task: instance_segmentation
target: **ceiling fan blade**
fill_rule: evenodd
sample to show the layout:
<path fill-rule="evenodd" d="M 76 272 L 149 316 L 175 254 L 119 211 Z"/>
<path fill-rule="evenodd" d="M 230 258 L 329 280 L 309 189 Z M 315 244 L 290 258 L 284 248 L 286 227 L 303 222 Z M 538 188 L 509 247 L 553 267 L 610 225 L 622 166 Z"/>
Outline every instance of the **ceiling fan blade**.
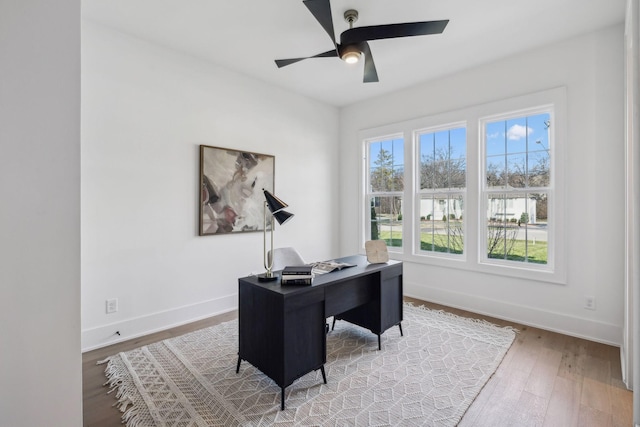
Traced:
<path fill-rule="evenodd" d="M 369 46 L 367 42 L 362 42 L 362 51 L 365 59 L 364 66 L 364 74 L 363 81 L 364 83 L 373 82 L 379 82 L 377 72 L 373 58 Z"/>
<path fill-rule="evenodd" d="M 440 20 L 438 21 L 432 21 L 392 24 L 371 26 L 358 27 L 347 30 L 340 35 L 340 44 L 351 44 L 374 40 L 425 35 L 438 34 L 442 33 L 450 20 Z"/>
<path fill-rule="evenodd" d="M 316 19 L 329 35 L 334 45 L 336 45 L 335 37 L 330 4 L 330 0 L 304 0 L 303 2 Z"/>
<path fill-rule="evenodd" d="M 335 49 L 329 51 L 318 54 L 313 56 L 307 57 L 275 60 L 276 65 L 280 68 L 306 59 L 317 58 L 336 57 L 339 55 Z"/>

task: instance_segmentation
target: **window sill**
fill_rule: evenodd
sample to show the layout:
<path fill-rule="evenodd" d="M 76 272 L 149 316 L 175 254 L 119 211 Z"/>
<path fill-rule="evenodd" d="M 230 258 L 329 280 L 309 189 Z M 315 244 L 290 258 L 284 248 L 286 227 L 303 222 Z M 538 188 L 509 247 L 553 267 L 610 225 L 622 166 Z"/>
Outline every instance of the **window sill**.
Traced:
<path fill-rule="evenodd" d="M 560 271 L 554 271 L 531 268 L 527 268 L 527 266 L 519 266 L 503 265 L 491 263 L 486 263 L 470 260 L 464 255 L 454 258 L 450 256 L 435 256 L 416 254 L 408 254 L 389 251 L 389 258 L 405 262 L 439 267 L 491 275 L 511 277 L 520 279 L 560 285 L 567 285 L 566 276 Z"/>

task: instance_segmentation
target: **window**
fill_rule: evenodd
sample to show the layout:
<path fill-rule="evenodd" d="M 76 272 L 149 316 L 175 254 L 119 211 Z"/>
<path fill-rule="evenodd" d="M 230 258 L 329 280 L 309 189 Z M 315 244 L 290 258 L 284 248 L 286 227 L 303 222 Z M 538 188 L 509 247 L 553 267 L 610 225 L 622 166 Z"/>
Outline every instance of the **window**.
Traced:
<path fill-rule="evenodd" d="M 369 231 L 371 240 L 384 240 L 388 247 L 403 247 L 403 216 L 402 211 L 403 207 L 404 177 L 404 141 L 402 137 L 366 142 L 367 156 L 367 168 L 368 188 L 366 197 L 369 208 Z"/>
<path fill-rule="evenodd" d="M 464 251 L 464 226 L 463 221 L 466 184 L 466 127 L 455 127 L 438 130 L 428 130 L 417 132 L 416 139 L 418 144 L 417 173 L 417 180 L 419 208 L 418 239 L 419 244 L 418 251 L 435 252 L 461 255 Z"/>
<path fill-rule="evenodd" d="M 564 88 L 558 88 L 361 131 L 360 136 L 364 150 L 360 235 L 362 240 L 383 239 L 397 258 L 408 261 L 556 283 L 566 283 L 566 260 L 564 236 L 565 206 L 564 189 L 563 158 L 564 124 L 566 120 L 566 93 Z"/>
<path fill-rule="evenodd" d="M 551 110 L 546 109 L 525 115 L 508 116 L 497 119 L 482 119 L 484 153 L 483 188 L 483 198 L 486 203 L 484 254 L 487 260 L 496 260 L 532 264 L 548 264 L 548 207 L 550 191 L 551 175 L 550 164 L 551 160 L 550 129 L 552 125 Z"/>

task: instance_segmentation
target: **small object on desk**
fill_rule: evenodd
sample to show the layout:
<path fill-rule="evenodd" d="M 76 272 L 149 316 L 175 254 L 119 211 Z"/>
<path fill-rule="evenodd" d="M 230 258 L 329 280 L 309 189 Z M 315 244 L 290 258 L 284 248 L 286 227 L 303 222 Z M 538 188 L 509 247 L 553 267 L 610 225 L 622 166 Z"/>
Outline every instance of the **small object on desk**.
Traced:
<path fill-rule="evenodd" d="M 312 273 L 312 266 L 310 265 L 298 265 L 296 266 L 287 266 L 283 269 L 281 274 L 284 275 L 311 275 Z"/>
<path fill-rule="evenodd" d="M 344 268 L 353 267 L 356 265 L 343 262 L 339 262 L 335 260 L 326 261 L 318 262 L 311 264 L 313 273 L 318 274 L 323 274 L 338 270 L 342 270 Z"/>
<path fill-rule="evenodd" d="M 293 275 L 295 276 L 281 276 L 281 285 L 285 286 L 288 285 L 298 285 L 311 286 L 313 278 L 312 276 L 299 276 Z"/>
<path fill-rule="evenodd" d="M 368 262 L 373 264 L 384 263 L 388 262 L 389 260 L 388 252 L 386 244 L 384 240 L 370 240 L 365 242 L 365 249 Z"/>
<path fill-rule="evenodd" d="M 287 266 L 282 270 L 281 275 L 281 285 L 311 285 L 313 277 L 311 265 L 303 265 L 299 266 Z"/>

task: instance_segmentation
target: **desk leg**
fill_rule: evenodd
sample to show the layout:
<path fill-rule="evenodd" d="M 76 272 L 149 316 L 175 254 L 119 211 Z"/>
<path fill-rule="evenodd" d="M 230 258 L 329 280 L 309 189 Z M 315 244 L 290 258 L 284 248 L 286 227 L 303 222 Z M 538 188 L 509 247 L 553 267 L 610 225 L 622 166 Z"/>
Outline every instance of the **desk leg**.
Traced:
<path fill-rule="evenodd" d="M 242 360 L 240 356 L 238 358 L 236 370 L 236 374 L 239 373 L 239 372 L 241 361 Z"/>
<path fill-rule="evenodd" d="M 381 349 L 381 334 L 378 334 L 378 347 L 380 351 Z M 404 337 L 401 323 L 398 323 L 398 326 L 400 331 L 400 335 Z"/>
<path fill-rule="evenodd" d="M 281 410 L 284 410 L 285 408 L 285 387 L 281 387 Z"/>
<path fill-rule="evenodd" d="M 327 384 L 327 382 L 324 366 L 323 364 L 320 369 L 321 369 L 322 376 L 323 378 L 324 384 Z"/>

